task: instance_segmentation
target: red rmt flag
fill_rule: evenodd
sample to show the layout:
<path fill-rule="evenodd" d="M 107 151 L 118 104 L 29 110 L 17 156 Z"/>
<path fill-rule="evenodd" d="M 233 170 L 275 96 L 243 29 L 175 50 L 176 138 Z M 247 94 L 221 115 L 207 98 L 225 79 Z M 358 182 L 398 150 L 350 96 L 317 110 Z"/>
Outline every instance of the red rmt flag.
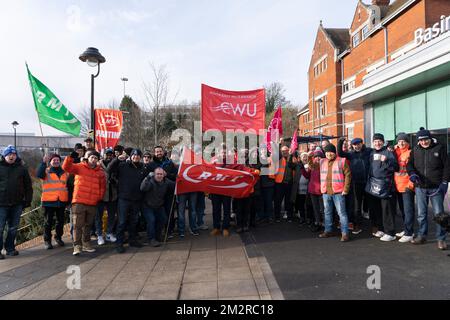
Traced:
<path fill-rule="evenodd" d="M 279 106 L 273 117 L 273 118 L 269 125 L 266 136 L 266 140 L 267 148 L 269 152 L 272 152 L 272 146 L 271 142 L 277 144 L 280 136 L 281 138 L 283 133 L 282 118 L 282 110 L 281 106 Z"/>
<path fill-rule="evenodd" d="M 95 147 L 98 152 L 106 148 L 114 148 L 117 144 L 119 140 L 122 128 L 123 120 L 122 111 L 117 110 L 105 109 L 95 109 L 95 130 L 96 140 Z"/>
<path fill-rule="evenodd" d="M 290 153 L 293 154 L 298 148 L 298 129 L 295 129 L 293 134 L 291 143 L 290 148 Z"/>
<path fill-rule="evenodd" d="M 259 172 L 245 168 L 241 165 L 231 165 L 231 167 L 240 168 L 243 170 L 229 169 L 227 165 L 215 164 L 217 165 L 207 163 L 202 159 L 196 158 L 194 162 L 194 153 L 190 149 L 185 148 L 183 153 L 182 162 L 180 165 L 176 183 L 176 195 L 191 192 L 205 192 L 211 194 L 215 194 L 229 196 L 235 198 L 244 198 L 249 196 L 253 191 L 254 186 L 259 178 Z"/>
<path fill-rule="evenodd" d="M 261 89 L 250 91 L 228 91 L 215 88 L 202 84 L 202 100 L 201 105 L 202 131 L 213 130 L 218 130 L 224 132 L 228 129 L 248 131 L 246 130 L 252 129 L 257 131 L 265 128 L 265 90 Z"/>

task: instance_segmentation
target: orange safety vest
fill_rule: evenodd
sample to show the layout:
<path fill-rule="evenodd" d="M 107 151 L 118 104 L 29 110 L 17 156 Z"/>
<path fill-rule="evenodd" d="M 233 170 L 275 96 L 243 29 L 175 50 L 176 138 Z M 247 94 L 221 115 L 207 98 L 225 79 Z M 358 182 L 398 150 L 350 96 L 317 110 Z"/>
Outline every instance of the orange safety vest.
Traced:
<path fill-rule="evenodd" d="M 280 165 L 275 175 L 275 183 L 282 183 L 284 178 L 285 170 L 286 170 L 287 162 L 285 158 L 283 156 L 280 162 Z"/>
<path fill-rule="evenodd" d="M 346 159 L 338 157 L 334 161 L 332 167 L 332 189 L 334 193 L 341 193 L 344 191 L 345 181 L 345 176 L 343 170 L 345 163 Z M 329 166 L 329 160 L 325 158 L 320 160 L 320 178 L 321 190 L 322 194 L 327 194 L 327 178 Z"/>
<path fill-rule="evenodd" d="M 69 174 L 65 172 L 60 177 L 55 173 L 49 173 L 50 168 L 46 168 L 46 176 L 44 180 L 43 178 L 41 201 L 44 202 L 52 202 L 56 201 L 67 202 L 68 200 L 68 195 L 67 182 Z"/>
<path fill-rule="evenodd" d="M 402 193 L 406 192 L 406 189 L 414 190 L 414 184 L 409 180 L 409 176 L 407 172 L 407 165 L 410 158 L 411 149 L 404 151 L 403 152 L 400 148 L 396 148 L 395 152 L 399 165 L 399 171 L 394 173 L 394 179 L 396 188 L 398 192 Z"/>

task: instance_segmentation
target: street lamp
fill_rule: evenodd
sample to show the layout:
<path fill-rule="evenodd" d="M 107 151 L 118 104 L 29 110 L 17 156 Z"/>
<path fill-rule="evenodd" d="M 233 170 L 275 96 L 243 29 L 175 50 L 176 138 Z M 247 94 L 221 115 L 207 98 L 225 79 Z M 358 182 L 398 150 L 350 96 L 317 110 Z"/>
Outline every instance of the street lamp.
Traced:
<path fill-rule="evenodd" d="M 14 131 L 14 147 L 17 148 L 16 141 L 16 127 L 20 124 L 16 121 L 13 121 L 12 124 Z"/>
<path fill-rule="evenodd" d="M 124 94 L 123 94 L 125 98 L 125 85 L 128 80 L 128 78 L 124 77 L 120 79 L 123 81 L 123 85 L 124 89 L 122 90 L 124 90 Z"/>
<path fill-rule="evenodd" d="M 94 79 L 99 75 L 100 71 L 100 64 L 106 61 L 105 57 L 102 56 L 97 48 L 89 47 L 79 57 L 80 60 L 87 63 L 90 67 L 98 67 L 97 75 L 91 74 L 91 130 L 93 133 L 94 148 L 96 143 L 95 124 L 94 101 Z"/>

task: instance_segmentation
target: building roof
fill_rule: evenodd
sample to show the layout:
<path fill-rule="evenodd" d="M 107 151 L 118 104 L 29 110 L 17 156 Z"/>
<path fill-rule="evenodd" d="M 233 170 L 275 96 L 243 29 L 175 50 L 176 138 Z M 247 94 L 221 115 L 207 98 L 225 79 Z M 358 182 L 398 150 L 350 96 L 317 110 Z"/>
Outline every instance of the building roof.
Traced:
<path fill-rule="evenodd" d="M 402 6 L 407 2 L 410 0 L 397 0 L 390 4 L 385 14 L 383 14 L 383 19 L 387 18 L 391 15 Z"/>
<path fill-rule="evenodd" d="M 337 48 L 341 52 L 345 51 L 349 47 L 350 43 L 350 38 L 349 29 L 343 28 L 324 28 L 324 30 L 330 39 L 336 49 Z"/>
<path fill-rule="evenodd" d="M 297 115 L 297 117 L 307 112 L 309 112 L 309 103 L 306 105 L 301 109 L 300 110 Z"/>

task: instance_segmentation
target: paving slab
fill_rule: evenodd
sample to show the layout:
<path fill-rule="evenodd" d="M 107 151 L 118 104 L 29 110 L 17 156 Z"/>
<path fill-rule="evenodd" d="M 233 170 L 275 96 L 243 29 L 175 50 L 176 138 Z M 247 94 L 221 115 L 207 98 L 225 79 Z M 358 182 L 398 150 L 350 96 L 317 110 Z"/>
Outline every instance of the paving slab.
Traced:
<path fill-rule="evenodd" d="M 218 297 L 217 281 L 212 281 L 210 282 L 188 283 L 183 283 L 180 299 L 183 300 L 188 300 L 209 299 L 207 298 L 217 299 Z"/>

